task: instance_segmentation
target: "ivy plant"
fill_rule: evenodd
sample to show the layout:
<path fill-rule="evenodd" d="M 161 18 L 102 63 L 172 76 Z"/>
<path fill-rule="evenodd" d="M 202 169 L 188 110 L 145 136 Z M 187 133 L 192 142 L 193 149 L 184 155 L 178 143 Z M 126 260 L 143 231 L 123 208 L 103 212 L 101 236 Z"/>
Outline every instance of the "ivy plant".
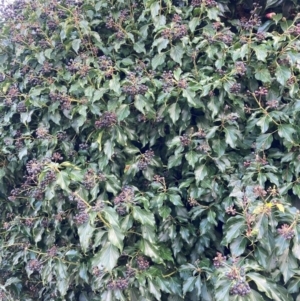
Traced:
<path fill-rule="evenodd" d="M 298 125 L 300 121 L 300 27 L 299 0 L 267 0 L 263 1 L 209 0 L 16 0 L 2 8 L 0 19 L 0 232 L 0 300 L 137 301 L 227 301 L 256 300 L 300 301 L 300 262 L 300 131 Z"/>

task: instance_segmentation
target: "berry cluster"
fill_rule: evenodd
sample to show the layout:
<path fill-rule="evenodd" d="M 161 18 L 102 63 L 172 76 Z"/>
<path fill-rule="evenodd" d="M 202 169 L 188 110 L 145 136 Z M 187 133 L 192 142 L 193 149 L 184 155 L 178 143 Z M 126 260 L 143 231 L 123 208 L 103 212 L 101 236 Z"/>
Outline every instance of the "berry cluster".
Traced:
<path fill-rule="evenodd" d="M 295 235 L 295 232 L 293 228 L 290 228 L 292 227 L 286 224 L 284 224 L 280 227 L 282 228 L 277 229 L 278 234 L 282 236 L 284 238 L 288 240 L 292 239 Z"/>
<path fill-rule="evenodd" d="M 81 200 L 80 198 L 76 198 L 77 205 L 77 209 L 81 211 L 81 210 L 85 210 L 87 207 L 86 203 Z"/>
<path fill-rule="evenodd" d="M 129 265 L 127 263 L 126 268 L 126 278 L 130 278 L 135 276 L 136 272 L 135 269 L 134 269 Z"/>
<path fill-rule="evenodd" d="M 175 87 L 174 86 L 175 80 L 173 78 L 173 72 L 171 71 L 164 71 L 162 75 L 163 89 L 164 92 L 170 92 L 171 88 Z"/>
<path fill-rule="evenodd" d="M 211 148 L 207 142 L 202 142 L 204 143 L 200 143 L 197 147 L 196 149 L 202 152 L 207 153 L 211 150 Z"/>
<path fill-rule="evenodd" d="M 6 77 L 4 73 L 0 73 L 0 82 L 6 81 L 5 80 Z"/>
<path fill-rule="evenodd" d="M 183 134 L 183 135 L 179 137 L 180 141 L 182 146 L 187 146 L 191 143 L 191 139 L 189 135 L 187 134 Z"/>
<path fill-rule="evenodd" d="M 103 270 L 99 269 L 100 268 L 96 266 L 92 268 L 92 274 L 97 277 L 101 277 L 103 274 Z"/>
<path fill-rule="evenodd" d="M 60 103 L 63 109 L 70 110 L 71 106 L 71 101 L 70 97 L 66 95 L 61 93 L 51 92 L 50 92 L 49 96 L 51 100 L 52 101 L 56 102 L 57 101 Z"/>
<path fill-rule="evenodd" d="M 229 271 L 225 273 L 225 275 L 228 279 L 232 280 L 236 280 L 240 278 L 240 274 L 238 269 L 235 267 L 233 268 Z"/>
<path fill-rule="evenodd" d="M 257 14 L 253 14 L 250 18 L 251 19 L 248 19 L 244 17 L 240 20 L 240 24 L 243 29 L 247 30 L 251 30 L 255 27 L 259 27 L 261 24 L 261 18 Z"/>
<path fill-rule="evenodd" d="M 245 75 L 245 74 L 247 70 L 246 65 L 243 63 L 245 62 L 239 61 L 235 63 L 235 70 L 238 75 Z"/>
<path fill-rule="evenodd" d="M 106 20 L 106 27 L 110 29 L 112 29 L 116 31 L 116 36 L 118 40 L 123 40 L 125 38 L 125 34 L 122 29 L 120 25 L 113 20 L 112 16 L 108 16 Z M 121 24 L 124 20 L 125 15 L 123 10 L 123 18 L 118 19 L 122 22 L 120 22 Z"/>
<path fill-rule="evenodd" d="M 216 40 L 220 41 L 226 44 L 227 45 L 231 45 L 233 40 L 233 35 L 230 33 L 221 33 L 216 36 Z M 215 40 L 213 39 L 210 41 L 212 42 Z M 208 37 L 208 41 L 210 38 L 211 37 Z"/>
<path fill-rule="evenodd" d="M 123 204 L 119 204 L 116 208 L 116 212 L 121 216 L 125 215 L 127 213 L 126 206 Z"/>
<path fill-rule="evenodd" d="M 58 152 L 54 152 L 51 158 L 52 160 L 56 162 L 59 161 L 63 160 L 63 156 Z"/>
<path fill-rule="evenodd" d="M 232 215 L 236 215 L 236 210 L 233 206 L 233 205 L 230 206 L 226 208 L 226 213 Z"/>
<path fill-rule="evenodd" d="M 95 186 L 96 182 L 95 183 L 96 177 L 95 173 L 93 169 L 88 169 L 84 176 L 83 183 L 83 185 L 87 190 L 91 189 Z"/>
<path fill-rule="evenodd" d="M 230 292 L 231 295 L 235 295 L 244 296 L 250 293 L 251 291 L 251 289 L 249 285 L 246 281 L 242 280 L 239 280 L 231 287 Z"/>
<path fill-rule="evenodd" d="M 213 7 L 217 6 L 217 2 L 213 0 L 192 0 L 191 5 L 195 7 L 197 7 L 201 6 L 202 3 L 205 6 L 210 8 Z"/>
<path fill-rule="evenodd" d="M 112 60 L 108 57 L 104 55 L 99 57 L 99 65 L 101 70 L 104 71 L 104 75 L 107 77 L 111 77 L 113 74 L 114 70 Z"/>
<path fill-rule="evenodd" d="M 226 256 L 224 256 L 219 252 L 217 252 L 217 256 L 213 258 L 213 265 L 217 268 L 224 266 L 224 264 L 226 260 Z"/>
<path fill-rule="evenodd" d="M 27 109 L 24 101 L 22 101 L 18 103 L 16 109 L 18 113 L 23 113 L 27 111 Z"/>
<path fill-rule="evenodd" d="M 35 86 L 37 85 L 41 85 L 43 83 L 43 79 L 37 76 L 34 72 L 35 71 L 30 71 L 27 76 L 28 83 L 31 85 Z"/>
<path fill-rule="evenodd" d="M 79 74 L 80 78 L 84 78 L 82 79 L 86 78 L 86 77 L 88 74 L 91 68 L 87 65 L 81 65 L 80 69 L 78 70 L 77 74 Z"/>
<path fill-rule="evenodd" d="M 86 143 L 83 143 L 79 144 L 79 149 L 82 150 L 88 150 L 89 149 L 89 145 Z"/>
<path fill-rule="evenodd" d="M 47 20 L 47 21 L 46 23 L 50 31 L 52 31 L 56 30 L 56 27 L 57 29 L 59 23 L 55 20 L 51 19 L 53 20 Z"/>
<path fill-rule="evenodd" d="M 43 64 L 43 65 L 40 71 L 43 75 L 47 75 L 52 71 L 53 65 L 53 64 L 46 61 Z"/>
<path fill-rule="evenodd" d="M 89 220 L 89 216 L 88 213 L 87 213 L 83 210 L 81 211 L 77 214 L 74 216 L 74 220 L 77 225 L 81 225 L 85 223 Z"/>
<path fill-rule="evenodd" d="M 103 210 L 104 206 L 104 204 L 102 200 L 97 200 L 96 203 L 92 208 L 93 211 L 96 212 L 101 212 Z"/>
<path fill-rule="evenodd" d="M 98 129 L 105 128 L 109 128 L 113 126 L 117 123 L 117 115 L 115 113 L 111 112 L 106 112 L 101 116 L 100 120 L 96 121 L 95 123 L 95 127 Z"/>
<path fill-rule="evenodd" d="M 259 87 L 259 89 L 254 91 L 255 96 L 266 96 L 268 93 L 268 89 L 264 87 Z"/>
<path fill-rule="evenodd" d="M 37 159 L 33 159 L 29 161 L 26 165 L 26 169 L 29 175 L 36 175 L 40 173 L 43 169 L 43 163 L 36 160 Z"/>
<path fill-rule="evenodd" d="M 260 197 L 265 197 L 267 195 L 267 191 L 262 188 L 262 187 L 257 185 L 257 186 L 254 187 L 253 190 L 255 196 Z"/>
<path fill-rule="evenodd" d="M 300 34 L 300 23 L 299 23 L 295 26 L 294 26 L 288 30 L 288 34 L 289 33 L 295 36 L 299 36 Z"/>
<path fill-rule="evenodd" d="M 30 218 L 26 218 L 24 221 L 25 226 L 30 228 L 34 226 L 34 220 Z"/>
<path fill-rule="evenodd" d="M 147 168 L 154 156 L 154 152 L 152 150 L 148 150 L 142 155 L 141 156 L 137 164 L 138 169 L 141 170 L 145 170 Z"/>
<path fill-rule="evenodd" d="M 286 81 L 287 85 L 292 85 L 296 83 L 297 81 L 296 77 L 295 76 L 291 76 L 287 81 L 287 83 Z"/>
<path fill-rule="evenodd" d="M 179 79 L 179 81 L 177 83 L 178 88 L 182 89 L 186 89 L 188 87 L 188 83 L 187 83 L 186 79 Z"/>
<path fill-rule="evenodd" d="M 47 254 L 51 257 L 53 257 L 57 255 L 57 246 L 53 245 L 55 246 L 53 246 L 49 249 L 47 250 Z"/>
<path fill-rule="evenodd" d="M 17 86 L 15 85 L 14 85 L 10 87 L 7 94 L 7 97 L 12 99 L 12 101 L 13 101 L 17 100 L 18 94 L 19 96 L 19 91 Z"/>
<path fill-rule="evenodd" d="M 266 103 L 269 108 L 276 109 L 278 107 L 279 101 L 277 100 L 270 100 L 266 102 Z"/>
<path fill-rule="evenodd" d="M 266 34 L 263 32 L 259 32 L 255 34 L 256 39 L 261 42 L 262 41 L 264 41 L 266 37 Z"/>
<path fill-rule="evenodd" d="M 42 268 L 42 264 L 39 260 L 35 259 L 33 259 L 29 261 L 28 264 L 28 269 L 32 271 L 36 271 L 40 272 Z"/>
<path fill-rule="evenodd" d="M 79 70 L 81 66 L 80 62 L 76 60 L 70 59 L 68 63 L 67 64 L 66 68 L 70 73 L 74 74 Z"/>
<path fill-rule="evenodd" d="M 51 170 L 52 171 L 48 171 L 45 175 L 43 179 L 40 183 L 40 187 L 41 189 L 45 189 L 47 186 L 48 185 L 56 180 L 56 174 L 55 172 Z"/>
<path fill-rule="evenodd" d="M 138 268 L 138 269 L 144 271 L 142 270 L 147 270 L 149 268 L 150 264 L 148 260 L 147 260 L 142 256 L 138 256 L 136 260 Z"/>
<path fill-rule="evenodd" d="M 133 96 L 140 94 L 143 95 L 148 91 L 148 87 L 145 85 L 140 83 L 141 79 L 141 77 L 137 76 L 132 72 L 131 72 L 127 75 L 126 80 L 131 84 L 128 84 L 122 87 L 122 91 L 127 94 Z"/>
<path fill-rule="evenodd" d="M 17 196 L 21 194 L 21 189 L 17 188 L 13 189 L 12 189 L 10 193 L 11 195 L 7 198 L 11 201 L 15 201 Z"/>
<path fill-rule="evenodd" d="M 36 131 L 36 135 L 38 139 L 45 139 L 49 137 L 49 132 L 47 128 L 46 130 L 46 128 L 42 126 L 42 127 L 37 128 Z"/>
<path fill-rule="evenodd" d="M 107 285 L 107 289 L 110 290 L 117 290 L 115 289 L 123 290 L 127 289 L 129 285 L 129 279 L 127 278 L 119 278 L 116 280 L 110 280 Z"/>
<path fill-rule="evenodd" d="M 166 39 L 174 40 L 179 39 L 187 35 L 187 28 L 185 25 L 181 24 L 182 18 L 177 14 L 175 14 L 172 19 L 172 21 L 174 24 L 174 26 L 170 28 L 167 28 L 162 31 L 162 36 Z"/>
<path fill-rule="evenodd" d="M 192 207 L 199 206 L 200 205 L 197 201 L 197 200 L 191 197 L 188 199 L 189 206 L 190 205 Z"/>
<path fill-rule="evenodd" d="M 59 141 L 63 141 L 67 140 L 68 137 L 66 132 L 62 131 L 61 131 L 57 133 L 57 138 Z"/>
<path fill-rule="evenodd" d="M 195 136 L 199 138 L 205 138 L 206 136 L 206 134 L 204 130 L 205 129 L 199 128 L 197 132 L 194 133 L 194 137 Z"/>
<path fill-rule="evenodd" d="M 133 188 L 127 185 L 123 187 L 121 193 L 117 196 L 115 197 L 114 202 L 115 205 L 118 205 L 122 203 L 131 203 L 133 202 L 135 197 Z"/>

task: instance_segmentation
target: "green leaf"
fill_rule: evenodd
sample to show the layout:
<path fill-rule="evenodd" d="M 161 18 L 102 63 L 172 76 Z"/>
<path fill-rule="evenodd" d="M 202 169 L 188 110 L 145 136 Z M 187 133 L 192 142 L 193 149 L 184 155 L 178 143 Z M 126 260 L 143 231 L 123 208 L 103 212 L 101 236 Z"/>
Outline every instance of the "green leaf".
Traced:
<path fill-rule="evenodd" d="M 106 220 L 107 220 L 110 225 L 117 226 L 117 227 L 119 226 L 118 215 L 115 210 L 111 207 L 105 207 L 103 211 L 102 211 L 104 215 Z"/>
<path fill-rule="evenodd" d="M 176 101 L 176 103 L 171 104 L 168 110 L 170 117 L 171 118 L 173 123 L 175 124 L 176 122 L 179 118 L 181 110 L 179 105 Z"/>
<path fill-rule="evenodd" d="M 194 17 L 189 23 L 189 27 L 191 32 L 193 33 L 198 25 L 200 24 L 200 20 L 199 17 Z"/>
<path fill-rule="evenodd" d="M 235 216 L 228 219 L 225 225 L 225 235 L 221 243 L 226 246 L 230 243 L 236 238 L 238 237 L 242 234 L 246 227 L 245 223 L 244 218 L 243 218 L 239 216 Z"/>
<path fill-rule="evenodd" d="M 262 81 L 263 83 L 267 83 L 271 82 L 271 75 L 268 69 L 264 68 L 265 69 L 258 69 L 255 74 L 255 78 L 258 80 Z"/>
<path fill-rule="evenodd" d="M 117 109 L 116 113 L 118 118 L 118 121 L 122 121 L 127 118 L 130 114 L 130 110 L 128 105 L 127 104 L 123 104 Z"/>
<path fill-rule="evenodd" d="M 168 163 L 168 167 L 169 169 L 175 166 L 177 166 L 181 164 L 182 158 L 183 155 L 181 154 L 177 155 L 173 155 L 169 157 Z"/>
<path fill-rule="evenodd" d="M 120 79 L 118 75 L 113 75 L 111 80 L 109 82 L 109 88 L 117 94 L 120 94 L 121 93 L 120 84 Z"/>
<path fill-rule="evenodd" d="M 60 186 L 62 190 L 69 191 L 69 190 L 68 186 L 70 182 L 69 179 L 68 173 L 64 171 L 59 171 L 61 172 L 58 172 L 56 176 L 57 180 L 56 181 L 57 185 L 59 185 Z"/>
<path fill-rule="evenodd" d="M 296 131 L 293 126 L 294 125 L 288 124 L 282 124 L 278 126 L 278 135 L 283 138 L 290 142 L 292 142 L 294 141 L 292 136 Z"/>
<path fill-rule="evenodd" d="M 169 40 L 162 37 L 159 38 L 155 40 L 154 41 L 152 45 L 152 47 L 157 47 L 157 51 L 159 55 L 163 49 L 167 48 L 168 44 L 169 44 Z"/>
<path fill-rule="evenodd" d="M 151 294 L 155 296 L 156 300 L 160 301 L 161 299 L 161 293 L 159 289 L 158 290 L 158 285 L 150 280 L 151 279 L 148 279 L 149 291 Z"/>
<path fill-rule="evenodd" d="M 256 54 L 257 59 L 260 61 L 265 61 L 266 58 L 268 54 L 268 51 L 265 45 L 257 45 L 259 46 L 254 46 L 252 47 L 254 50 Z"/>
<path fill-rule="evenodd" d="M 190 152 L 186 153 L 185 157 L 191 167 L 194 168 L 196 163 L 199 161 L 199 154 L 194 151 L 188 151 Z"/>
<path fill-rule="evenodd" d="M 78 233 L 81 246 L 84 252 L 86 252 L 87 251 L 90 244 L 91 239 L 93 235 L 95 228 L 88 222 L 79 226 L 78 227 Z"/>
<path fill-rule="evenodd" d="M 156 68 L 164 63 L 165 63 L 166 55 L 165 53 L 160 53 L 156 54 L 152 59 L 151 62 L 153 70 L 156 70 Z"/>
<path fill-rule="evenodd" d="M 114 226 L 112 226 L 108 231 L 108 237 L 109 241 L 121 251 L 122 251 L 123 247 L 123 244 L 124 236 L 121 232 L 121 231 L 118 227 Z"/>
<path fill-rule="evenodd" d="M 183 204 L 181 200 L 182 199 L 180 195 L 176 194 L 170 194 L 169 197 L 170 201 L 174 204 L 172 205 L 179 206 L 183 206 Z"/>
<path fill-rule="evenodd" d="M 273 141 L 273 136 L 270 132 L 270 134 L 263 134 L 257 137 L 256 144 L 256 148 L 259 150 L 266 150 L 270 148 Z"/>
<path fill-rule="evenodd" d="M 146 209 L 141 209 L 141 208 L 137 206 L 133 206 L 132 209 L 133 217 L 136 221 L 137 220 L 143 224 L 143 225 L 146 224 L 154 226 L 155 222 L 153 213 L 151 213 L 145 210 Z"/>
<path fill-rule="evenodd" d="M 133 46 L 134 50 L 138 53 L 146 53 L 145 44 L 143 42 L 139 41 L 133 44 L 135 45 Z"/>
<path fill-rule="evenodd" d="M 173 60 L 179 64 L 182 65 L 182 59 L 184 52 L 183 48 L 179 45 L 178 45 L 171 47 L 170 55 Z"/>
<path fill-rule="evenodd" d="M 74 39 L 72 42 L 72 47 L 75 52 L 78 53 L 79 47 L 80 49 L 81 39 Z"/>
<path fill-rule="evenodd" d="M 144 109 L 146 105 L 146 102 L 143 96 L 141 95 L 136 95 L 134 103 L 135 108 L 139 111 L 145 115 L 145 111 Z"/>
<path fill-rule="evenodd" d="M 68 275 L 67 268 L 66 264 L 61 261 L 62 260 L 57 260 L 55 266 L 57 282 L 57 287 L 59 291 L 62 296 L 66 295 L 67 291 L 69 287 L 69 279 Z"/>
<path fill-rule="evenodd" d="M 194 98 L 195 98 L 196 93 L 192 91 L 189 89 L 184 89 L 182 92 L 183 97 L 187 98 L 189 104 L 193 106 L 191 107 L 197 107 L 197 105 Z"/>
<path fill-rule="evenodd" d="M 254 272 L 249 272 L 251 273 L 247 273 L 247 277 L 254 281 L 259 291 L 264 292 L 265 292 L 268 298 L 275 301 L 292 301 L 291 297 L 286 290 L 286 289 L 281 286 L 277 283 L 274 283 L 263 276 L 259 274 Z"/>
<path fill-rule="evenodd" d="M 93 267 L 96 266 L 100 269 L 103 267 L 107 269 L 108 271 L 112 271 L 115 266 L 116 266 L 118 258 L 119 258 L 120 254 L 116 246 L 109 242 L 107 242 L 105 246 L 93 257 L 91 262 Z"/>
<path fill-rule="evenodd" d="M 150 7 L 150 11 L 151 11 L 152 18 L 155 18 L 158 14 L 160 10 L 160 2 L 156 1 L 152 3 Z"/>
<path fill-rule="evenodd" d="M 289 67 L 281 65 L 277 65 L 275 76 L 276 75 L 277 82 L 278 81 L 281 85 L 285 85 L 286 81 L 291 77 L 291 71 Z"/>
<path fill-rule="evenodd" d="M 229 126 L 225 128 L 224 127 L 225 135 L 225 140 L 227 144 L 234 148 L 236 147 L 236 142 L 240 136 L 240 132 L 233 126 Z"/>
<path fill-rule="evenodd" d="M 206 165 L 200 165 L 195 171 L 195 175 L 196 183 L 199 184 L 199 182 L 203 180 L 208 174 L 208 171 Z"/>
<path fill-rule="evenodd" d="M 239 256 L 243 254 L 246 248 L 248 240 L 244 237 L 240 236 L 241 237 L 238 237 L 231 242 L 230 245 L 231 254 L 234 256 Z"/>
<path fill-rule="evenodd" d="M 159 253 L 159 250 L 157 246 L 152 243 L 151 243 L 145 239 L 141 239 L 140 242 L 140 246 L 141 252 L 145 254 L 145 255 L 150 257 L 154 262 L 161 263 L 162 261 L 162 259 Z"/>
<path fill-rule="evenodd" d="M 298 267 L 297 261 L 295 257 L 293 255 L 291 251 L 287 248 L 282 255 L 278 257 L 279 268 L 283 276 L 284 282 L 285 283 L 292 278 L 295 274 L 295 272 Z"/>
<path fill-rule="evenodd" d="M 270 116 L 268 115 L 264 115 L 263 117 L 258 120 L 257 125 L 261 127 L 261 132 L 264 133 L 269 129 L 269 124 L 272 120 Z"/>
<path fill-rule="evenodd" d="M 190 277 L 186 279 L 183 283 L 183 292 L 184 296 L 187 292 L 191 292 L 194 288 L 195 282 L 196 284 L 197 277 Z"/>
<path fill-rule="evenodd" d="M 213 148 L 212 146 L 213 151 L 217 153 L 218 157 L 222 157 L 225 153 L 226 148 L 226 144 L 224 140 L 218 139 L 214 140 L 213 139 L 212 145 L 213 143 Z"/>

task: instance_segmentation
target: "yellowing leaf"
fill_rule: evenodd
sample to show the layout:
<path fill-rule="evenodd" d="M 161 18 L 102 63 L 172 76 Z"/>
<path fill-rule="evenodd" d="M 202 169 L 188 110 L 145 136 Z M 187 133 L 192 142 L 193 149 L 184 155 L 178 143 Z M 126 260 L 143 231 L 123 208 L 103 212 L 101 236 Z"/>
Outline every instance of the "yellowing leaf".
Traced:
<path fill-rule="evenodd" d="M 285 210 L 283 205 L 281 204 L 276 204 L 277 207 L 279 211 L 284 212 Z"/>
<path fill-rule="evenodd" d="M 256 207 L 253 212 L 255 214 L 259 214 L 263 212 L 263 205 L 260 205 Z"/>

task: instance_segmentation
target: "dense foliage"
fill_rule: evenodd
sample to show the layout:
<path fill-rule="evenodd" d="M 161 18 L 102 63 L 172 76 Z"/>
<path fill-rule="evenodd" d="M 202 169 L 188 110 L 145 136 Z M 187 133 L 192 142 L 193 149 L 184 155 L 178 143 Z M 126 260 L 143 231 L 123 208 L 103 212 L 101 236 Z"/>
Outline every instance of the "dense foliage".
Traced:
<path fill-rule="evenodd" d="M 237 1 L 233 0 L 143 0 L 85 0 L 81 2 L 70 0 L 19 0 L 3 8 L 1 15 L 0 62 L 0 187 L 1 191 L 0 282 L 0 300 L 79 300 L 182 301 L 275 300 L 282 301 L 299 300 L 300 272 L 299 266 L 300 250 L 299 198 L 300 194 L 300 94 L 299 90 L 300 64 L 300 17 L 296 0 Z"/>

